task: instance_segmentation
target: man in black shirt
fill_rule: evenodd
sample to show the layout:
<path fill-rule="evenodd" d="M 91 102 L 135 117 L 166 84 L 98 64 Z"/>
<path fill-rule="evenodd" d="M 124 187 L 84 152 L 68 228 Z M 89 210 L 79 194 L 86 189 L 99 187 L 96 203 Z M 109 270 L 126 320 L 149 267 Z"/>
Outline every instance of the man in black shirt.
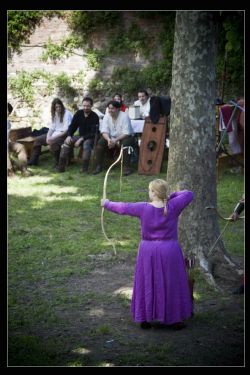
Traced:
<path fill-rule="evenodd" d="M 92 150 L 93 148 L 95 136 L 99 134 L 99 118 L 97 114 L 91 110 L 93 104 L 93 100 L 89 97 L 85 97 L 82 102 L 83 108 L 77 111 L 73 117 L 72 121 L 68 129 L 68 134 L 61 148 L 59 163 L 57 168 L 58 172 L 65 172 L 65 168 L 69 157 L 74 147 L 78 147 L 82 146 L 83 150 L 83 156 L 82 154 L 83 163 L 82 168 L 80 172 L 87 173 Z M 79 136 L 73 136 L 77 129 L 79 130 Z"/>

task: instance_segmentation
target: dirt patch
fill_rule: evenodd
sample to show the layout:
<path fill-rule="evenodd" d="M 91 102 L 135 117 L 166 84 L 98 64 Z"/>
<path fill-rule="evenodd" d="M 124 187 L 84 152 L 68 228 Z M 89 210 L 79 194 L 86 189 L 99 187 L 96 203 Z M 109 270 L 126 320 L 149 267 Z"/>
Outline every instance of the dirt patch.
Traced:
<path fill-rule="evenodd" d="M 67 287 L 67 293 L 82 300 L 81 308 L 72 305 L 70 309 L 56 312 L 64 324 L 66 332 L 64 332 L 65 348 L 64 358 L 67 358 L 67 366 L 74 362 L 80 366 L 244 366 L 244 295 L 234 295 L 230 289 L 222 293 L 211 295 L 207 298 L 199 294 L 199 285 L 194 285 L 198 296 L 194 303 L 194 317 L 187 322 L 187 327 L 179 331 L 175 331 L 169 328 L 153 328 L 145 331 L 132 321 L 130 314 L 130 302 L 132 290 L 135 256 L 115 258 L 106 256 L 93 256 L 91 260 L 95 265 L 90 272 L 82 277 L 71 277 Z M 49 332 L 49 337 L 58 337 L 60 328 Z"/>

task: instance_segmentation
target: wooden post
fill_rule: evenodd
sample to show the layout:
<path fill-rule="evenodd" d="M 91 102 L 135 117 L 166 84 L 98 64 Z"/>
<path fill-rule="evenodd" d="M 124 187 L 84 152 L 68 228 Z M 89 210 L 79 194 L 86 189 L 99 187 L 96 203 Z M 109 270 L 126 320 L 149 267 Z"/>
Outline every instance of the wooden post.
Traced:
<path fill-rule="evenodd" d="M 150 117 L 146 117 L 142 135 L 141 140 L 139 156 L 138 170 L 138 174 L 150 175 L 154 175 L 160 172 L 164 151 L 166 136 L 167 126 L 166 124 L 167 120 L 165 116 L 160 117 L 158 123 L 154 124 L 151 120 Z"/>

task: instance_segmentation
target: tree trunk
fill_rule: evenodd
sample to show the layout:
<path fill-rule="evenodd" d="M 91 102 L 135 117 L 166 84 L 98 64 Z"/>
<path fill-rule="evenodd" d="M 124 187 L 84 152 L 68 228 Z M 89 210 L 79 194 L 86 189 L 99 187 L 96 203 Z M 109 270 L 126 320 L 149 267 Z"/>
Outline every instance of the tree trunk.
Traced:
<path fill-rule="evenodd" d="M 205 273 L 209 282 L 215 286 L 219 287 L 218 282 L 227 279 L 227 281 L 234 280 L 242 271 L 238 270 L 227 252 L 221 239 L 217 243 L 213 250 L 211 250 L 220 233 L 217 217 L 213 211 L 205 210 L 206 205 L 217 207 L 216 178 L 216 124 L 214 103 L 215 97 L 215 24 L 213 12 L 197 11 L 176 11 L 176 19 L 172 77 L 171 98 L 172 104 L 170 122 L 170 143 L 167 179 L 170 191 L 186 188 L 193 191 L 195 195 L 194 202 L 183 212 L 179 225 L 179 237 L 181 245 L 186 256 L 194 255 L 198 264 Z"/>

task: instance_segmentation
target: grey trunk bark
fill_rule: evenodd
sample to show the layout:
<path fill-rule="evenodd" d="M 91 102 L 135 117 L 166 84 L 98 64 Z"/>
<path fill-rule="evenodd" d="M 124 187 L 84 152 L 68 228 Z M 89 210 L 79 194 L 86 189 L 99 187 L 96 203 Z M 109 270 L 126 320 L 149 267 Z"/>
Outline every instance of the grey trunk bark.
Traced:
<path fill-rule="evenodd" d="M 234 279 L 243 272 L 237 268 L 225 249 L 223 243 L 220 239 L 212 250 L 212 246 L 220 235 L 220 231 L 216 214 L 212 211 L 206 210 L 206 206 L 212 206 L 217 207 L 216 178 L 216 125 L 214 101 L 215 97 L 215 28 L 213 12 L 193 11 L 177 11 L 176 19 L 172 77 L 171 97 L 172 103 L 170 121 L 170 143 L 167 180 L 171 192 L 182 188 L 186 188 L 193 191 L 195 195 L 194 200 L 183 213 L 179 225 L 179 237 L 182 248 L 186 256 L 194 255 L 199 265 L 205 273 L 209 282 L 219 288 L 218 282 L 222 279 Z"/>

